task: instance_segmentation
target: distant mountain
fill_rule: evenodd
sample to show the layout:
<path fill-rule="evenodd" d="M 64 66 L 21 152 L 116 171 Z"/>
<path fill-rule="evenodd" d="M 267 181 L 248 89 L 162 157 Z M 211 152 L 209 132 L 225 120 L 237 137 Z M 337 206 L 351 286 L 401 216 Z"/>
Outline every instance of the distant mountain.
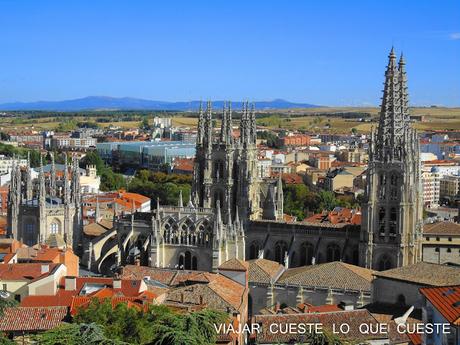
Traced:
<path fill-rule="evenodd" d="M 166 110 L 187 111 L 198 110 L 200 101 L 180 102 L 171 102 L 159 101 L 125 97 L 119 98 L 100 96 L 90 96 L 88 97 L 70 100 L 56 101 L 21 102 L 0 104 L 0 110 L 24 110 L 59 111 L 110 110 Z M 269 101 L 255 102 L 256 108 L 260 110 L 269 109 L 279 109 L 302 108 L 316 107 L 316 105 L 305 103 L 294 103 L 280 99 Z M 223 107 L 223 101 L 213 101 L 213 107 L 217 109 Z M 232 109 L 241 109 L 243 102 L 232 102 Z"/>

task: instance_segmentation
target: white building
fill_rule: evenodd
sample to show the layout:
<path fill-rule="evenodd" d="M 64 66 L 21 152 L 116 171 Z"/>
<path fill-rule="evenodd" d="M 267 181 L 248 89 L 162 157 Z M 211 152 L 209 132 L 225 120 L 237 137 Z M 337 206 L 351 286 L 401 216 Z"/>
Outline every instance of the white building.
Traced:
<path fill-rule="evenodd" d="M 440 176 L 435 167 L 429 171 L 423 171 L 422 174 L 423 196 L 424 205 L 429 208 L 436 208 L 439 206 L 440 194 Z"/>
<path fill-rule="evenodd" d="M 0 175 L 2 175 L 6 174 L 10 172 L 13 165 L 13 163 L 18 164 L 21 166 L 27 166 L 27 159 L 14 159 L 10 157 L 7 157 L 3 155 L 0 155 Z"/>

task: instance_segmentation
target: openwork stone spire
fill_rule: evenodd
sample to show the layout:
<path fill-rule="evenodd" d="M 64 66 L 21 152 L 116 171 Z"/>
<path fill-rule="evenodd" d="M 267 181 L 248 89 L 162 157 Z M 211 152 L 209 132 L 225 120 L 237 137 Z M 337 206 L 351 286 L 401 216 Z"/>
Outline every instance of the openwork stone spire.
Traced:
<path fill-rule="evenodd" d="M 385 78 L 378 130 L 375 157 L 381 161 L 403 160 L 403 153 L 402 147 L 404 144 L 404 139 L 409 128 L 408 101 L 406 81 L 405 64 L 404 60 L 402 56 L 399 65 L 396 62 L 396 57 L 393 47 L 389 55 L 389 60 L 385 74 Z"/>

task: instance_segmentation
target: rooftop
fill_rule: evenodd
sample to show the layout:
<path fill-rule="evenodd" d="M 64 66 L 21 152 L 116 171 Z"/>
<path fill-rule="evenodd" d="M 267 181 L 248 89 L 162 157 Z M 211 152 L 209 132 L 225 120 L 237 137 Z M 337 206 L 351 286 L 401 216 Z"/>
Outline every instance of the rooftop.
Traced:
<path fill-rule="evenodd" d="M 423 234 L 426 235 L 455 235 L 459 236 L 460 234 L 460 224 L 452 222 L 437 222 L 439 223 L 425 224 L 423 227 Z"/>
<path fill-rule="evenodd" d="M 456 326 L 460 326 L 460 284 L 455 286 L 421 288 L 420 291 L 430 302 L 443 316 L 448 322 Z"/>
<path fill-rule="evenodd" d="M 442 265 L 424 262 L 420 262 L 415 264 L 379 272 L 374 272 L 374 275 L 378 278 L 386 278 L 398 280 L 415 283 L 422 285 L 433 286 L 447 286 L 460 284 L 460 267 Z"/>
<path fill-rule="evenodd" d="M 4 310 L 4 314 L 0 319 L 0 331 L 45 331 L 56 327 L 62 324 L 67 315 L 67 307 L 61 307 L 9 307 Z"/>
<path fill-rule="evenodd" d="M 277 284 L 284 284 L 326 288 L 362 291 L 370 292 L 372 289 L 371 283 L 373 279 L 372 275 L 373 271 L 368 269 L 341 262 L 332 262 L 322 264 L 293 268 L 286 270 L 278 280 Z"/>

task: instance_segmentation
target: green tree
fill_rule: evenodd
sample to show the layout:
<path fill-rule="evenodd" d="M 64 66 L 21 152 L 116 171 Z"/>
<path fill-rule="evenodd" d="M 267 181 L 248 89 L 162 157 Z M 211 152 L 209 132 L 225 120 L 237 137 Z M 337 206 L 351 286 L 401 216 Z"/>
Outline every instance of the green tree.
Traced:
<path fill-rule="evenodd" d="M 130 308 L 124 303 L 120 303 L 113 309 L 110 301 L 100 301 L 94 298 L 88 307 L 80 309 L 73 320 L 78 323 L 94 323 L 100 326 L 103 331 L 105 337 L 114 340 L 137 344 L 177 345 L 184 344 L 208 345 L 215 344 L 217 334 L 214 327 L 214 323 L 224 322 L 228 316 L 224 313 L 210 310 L 204 310 L 187 314 L 178 314 L 173 312 L 165 306 L 151 306 L 147 312 L 134 308 Z"/>
<path fill-rule="evenodd" d="M 50 330 L 34 337 L 34 340 L 43 345 L 78 345 L 82 344 L 93 345 L 116 345 L 129 344 L 117 340 L 109 339 L 105 336 L 102 327 L 94 323 L 88 324 L 81 324 L 75 323 L 73 324 L 65 324 L 59 327 Z"/>

